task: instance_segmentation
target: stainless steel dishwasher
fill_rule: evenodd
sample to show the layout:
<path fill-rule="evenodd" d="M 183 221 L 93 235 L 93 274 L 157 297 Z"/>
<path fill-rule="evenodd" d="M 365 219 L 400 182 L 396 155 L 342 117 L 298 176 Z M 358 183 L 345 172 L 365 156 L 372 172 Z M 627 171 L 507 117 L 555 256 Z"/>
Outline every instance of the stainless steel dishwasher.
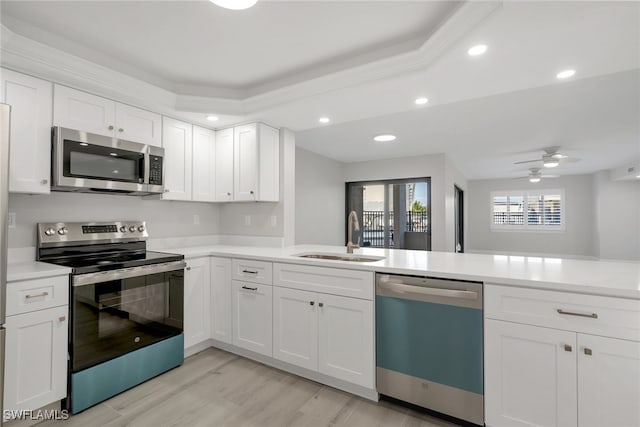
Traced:
<path fill-rule="evenodd" d="M 479 282 L 448 280 L 438 278 L 376 274 L 376 338 L 377 390 L 380 394 L 392 397 L 478 425 L 484 425 L 483 396 L 483 285 Z"/>

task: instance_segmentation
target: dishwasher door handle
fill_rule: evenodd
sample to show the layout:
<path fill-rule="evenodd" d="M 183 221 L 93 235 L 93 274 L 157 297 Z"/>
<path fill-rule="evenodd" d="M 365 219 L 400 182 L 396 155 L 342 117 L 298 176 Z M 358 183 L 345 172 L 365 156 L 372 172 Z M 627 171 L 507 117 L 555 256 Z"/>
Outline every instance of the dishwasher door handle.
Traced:
<path fill-rule="evenodd" d="M 378 285 L 390 291 L 402 294 L 415 294 L 435 296 L 460 299 L 475 300 L 478 298 L 478 292 L 463 290 L 440 288 L 418 286 L 401 283 L 386 281 L 380 281 Z"/>

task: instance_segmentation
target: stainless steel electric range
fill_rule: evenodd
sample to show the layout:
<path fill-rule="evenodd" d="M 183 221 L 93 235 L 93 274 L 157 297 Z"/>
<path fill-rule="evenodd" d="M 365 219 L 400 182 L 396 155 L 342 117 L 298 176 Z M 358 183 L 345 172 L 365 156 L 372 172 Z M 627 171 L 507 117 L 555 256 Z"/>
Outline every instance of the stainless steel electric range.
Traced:
<path fill-rule="evenodd" d="M 38 260 L 72 268 L 70 280 L 69 380 L 67 407 L 73 414 L 81 411 L 159 374 L 182 364 L 184 356 L 183 319 L 184 269 L 186 265 L 183 255 L 146 251 L 147 232 L 145 223 L 140 221 L 116 221 L 112 222 L 68 223 L 38 223 Z"/>

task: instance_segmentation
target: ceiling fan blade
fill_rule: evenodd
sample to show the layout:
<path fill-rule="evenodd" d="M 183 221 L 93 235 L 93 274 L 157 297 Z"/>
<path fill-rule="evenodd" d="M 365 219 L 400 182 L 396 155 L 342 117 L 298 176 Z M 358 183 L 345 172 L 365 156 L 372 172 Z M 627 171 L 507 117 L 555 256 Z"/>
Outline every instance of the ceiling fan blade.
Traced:
<path fill-rule="evenodd" d="M 540 159 L 534 159 L 536 160 L 532 160 L 524 161 L 514 162 L 514 164 L 521 164 L 537 162 L 543 161 Z"/>
<path fill-rule="evenodd" d="M 561 176 L 559 175 L 541 175 L 542 178 L 558 178 Z"/>
<path fill-rule="evenodd" d="M 559 160 L 563 163 L 574 163 L 579 161 L 582 159 L 570 157 L 564 157 Z"/>

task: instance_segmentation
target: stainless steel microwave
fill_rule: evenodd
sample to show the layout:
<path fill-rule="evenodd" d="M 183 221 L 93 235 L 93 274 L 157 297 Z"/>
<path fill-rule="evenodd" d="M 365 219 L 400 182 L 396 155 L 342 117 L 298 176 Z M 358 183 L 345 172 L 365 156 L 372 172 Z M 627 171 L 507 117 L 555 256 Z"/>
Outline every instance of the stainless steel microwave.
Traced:
<path fill-rule="evenodd" d="M 115 193 L 133 195 L 145 195 L 162 193 L 164 189 L 164 149 L 162 148 L 134 142 L 55 126 L 52 130 L 52 190 L 63 191 Z"/>

